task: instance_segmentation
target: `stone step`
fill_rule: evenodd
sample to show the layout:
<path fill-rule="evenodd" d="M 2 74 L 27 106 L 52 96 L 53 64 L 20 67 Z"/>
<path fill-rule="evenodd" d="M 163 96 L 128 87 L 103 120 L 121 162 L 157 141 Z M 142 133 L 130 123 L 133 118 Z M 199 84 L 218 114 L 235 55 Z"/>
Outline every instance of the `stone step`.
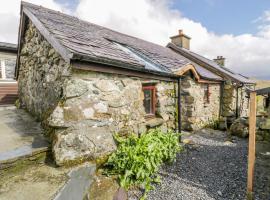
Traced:
<path fill-rule="evenodd" d="M 12 171 L 19 170 L 24 167 L 35 164 L 40 163 L 45 163 L 47 157 L 50 152 L 50 149 L 48 143 L 44 143 L 44 146 L 38 147 L 39 148 L 34 148 L 29 145 L 30 146 L 24 146 L 5 152 L 1 152 L 0 155 L 0 177 L 6 174 L 7 173 L 12 173 Z"/>
<path fill-rule="evenodd" d="M 1 176 L 7 173 L 12 173 L 12 171 L 17 170 L 25 166 L 39 162 L 45 162 L 47 155 L 50 151 L 50 147 L 49 143 L 46 138 L 42 134 L 43 130 L 39 122 L 36 122 L 35 119 L 24 110 L 20 109 L 16 109 L 16 107 L 7 107 L 9 106 L 1 107 L 0 105 L 0 171 L 0 176 Z"/>

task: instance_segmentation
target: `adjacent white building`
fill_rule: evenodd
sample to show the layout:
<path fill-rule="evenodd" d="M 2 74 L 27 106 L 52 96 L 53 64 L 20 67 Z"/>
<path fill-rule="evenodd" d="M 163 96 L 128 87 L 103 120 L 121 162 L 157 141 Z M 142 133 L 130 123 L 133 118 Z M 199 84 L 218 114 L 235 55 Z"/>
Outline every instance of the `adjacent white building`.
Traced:
<path fill-rule="evenodd" d="M 12 104 L 16 101 L 17 97 L 17 91 L 18 91 L 17 87 L 17 83 L 14 77 L 17 54 L 17 45 L 8 43 L 0 42 L 0 106 L 3 105 L 7 105 Z"/>

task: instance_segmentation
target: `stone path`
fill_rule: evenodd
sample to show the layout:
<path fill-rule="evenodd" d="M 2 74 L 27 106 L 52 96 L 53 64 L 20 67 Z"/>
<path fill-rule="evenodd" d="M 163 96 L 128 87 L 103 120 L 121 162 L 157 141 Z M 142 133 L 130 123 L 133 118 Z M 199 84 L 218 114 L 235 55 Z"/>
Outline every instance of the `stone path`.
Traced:
<path fill-rule="evenodd" d="M 242 200 L 246 198 L 247 161 L 247 140 L 243 139 L 233 138 L 233 143 L 226 141 L 228 136 L 224 132 L 209 130 L 203 130 L 197 134 L 186 136 L 192 140 L 195 143 L 191 145 L 186 145 L 185 151 L 177 155 L 176 161 L 171 165 L 165 165 L 160 171 L 162 181 L 161 185 L 157 185 L 155 190 L 151 191 L 147 199 L 152 200 L 182 200 L 212 200 L 216 199 L 221 200 Z M 262 158 L 257 156 L 255 192 L 255 199 L 266 200 L 270 200 L 270 183 L 270 175 L 266 176 L 270 171 L 269 164 L 265 165 L 267 161 L 263 162 L 265 164 L 259 164 Z"/>
<path fill-rule="evenodd" d="M 74 199 L 82 200 L 87 194 L 91 183 L 92 183 L 96 168 L 97 167 L 93 164 L 87 164 L 72 170 L 69 174 L 69 180 L 65 185 L 60 191 L 54 199 L 55 200 L 76 200 Z"/>
<path fill-rule="evenodd" d="M 0 107 L 0 139 L 1 137 L 0 144 L 0 165 L 8 161 L 12 161 L 15 159 L 25 156 L 30 155 L 36 152 L 47 151 L 49 145 L 44 136 L 43 138 L 42 131 L 43 131 L 39 123 L 34 120 L 28 113 L 21 109 L 17 109 L 14 107 Z"/>

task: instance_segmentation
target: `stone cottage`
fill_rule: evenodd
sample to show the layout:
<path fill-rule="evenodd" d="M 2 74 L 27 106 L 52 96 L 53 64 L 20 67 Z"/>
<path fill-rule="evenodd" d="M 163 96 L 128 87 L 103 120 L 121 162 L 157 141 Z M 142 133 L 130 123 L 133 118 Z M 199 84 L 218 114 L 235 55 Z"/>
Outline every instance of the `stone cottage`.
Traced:
<path fill-rule="evenodd" d="M 14 74 L 16 62 L 17 52 L 17 45 L 9 43 L 1 42 L 0 43 L 0 105 L 13 104 L 17 98 L 17 83 L 15 80 Z"/>
<path fill-rule="evenodd" d="M 96 159 L 107 155 L 116 148 L 111 134 L 117 132 L 124 135 L 132 132 L 138 134 L 144 133 L 148 128 L 159 126 L 164 131 L 171 129 L 179 130 L 184 129 L 195 130 L 203 127 L 223 117 L 246 115 L 248 107 L 244 89 L 253 84 L 248 78 L 234 73 L 216 63 L 194 53 L 189 50 L 189 38 L 181 32 L 175 36 L 171 37 L 171 42 L 165 47 L 155 44 L 108 29 L 50 9 L 23 2 L 21 8 L 21 18 L 19 34 L 19 52 L 16 70 L 16 76 L 19 82 L 19 95 L 20 105 L 42 122 L 52 142 L 52 148 L 57 165 L 61 165 L 67 162 L 88 159 Z"/>

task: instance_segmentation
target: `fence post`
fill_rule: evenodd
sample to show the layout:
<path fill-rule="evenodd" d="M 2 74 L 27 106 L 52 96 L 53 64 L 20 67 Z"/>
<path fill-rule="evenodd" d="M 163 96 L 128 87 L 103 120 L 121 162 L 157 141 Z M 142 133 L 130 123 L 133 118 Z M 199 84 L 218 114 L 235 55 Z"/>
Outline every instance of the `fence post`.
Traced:
<path fill-rule="evenodd" d="M 254 175 L 255 155 L 255 149 L 256 135 L 255 130 L 256 132 L 256 92 L 252 91 L 251 93 L 250 91 L 250 103 L 249 122 L 249 138 L 248 157 L 248 169 L 247 188 L 247 199 L 251 200 L 252 198 L 253 200 L 253 183 Z"/>

